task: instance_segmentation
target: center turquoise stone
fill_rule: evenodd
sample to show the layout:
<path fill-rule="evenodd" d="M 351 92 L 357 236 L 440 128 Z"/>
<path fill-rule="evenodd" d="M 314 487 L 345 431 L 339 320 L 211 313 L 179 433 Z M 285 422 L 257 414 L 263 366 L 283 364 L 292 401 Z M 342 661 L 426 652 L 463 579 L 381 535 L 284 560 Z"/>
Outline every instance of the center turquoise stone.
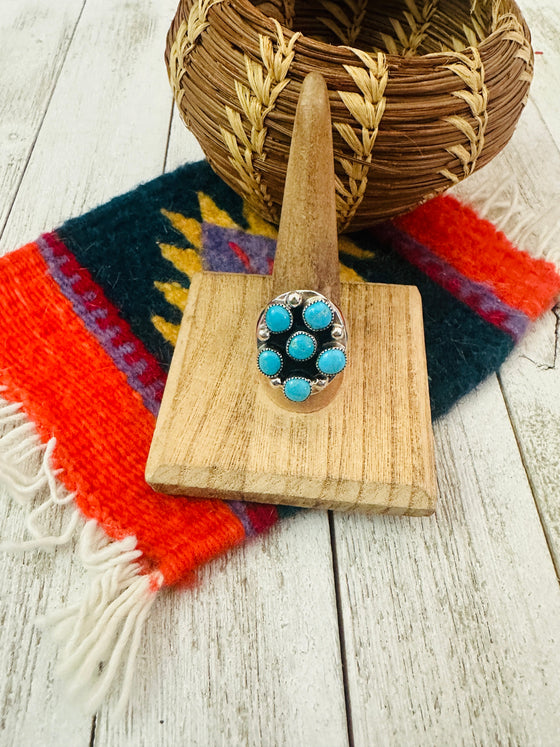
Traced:
<path fill-rule="evenodd" d="M 301 361 L 307 360 L 314 355 L 317 345 L 316 341 L 313 336 L 305 332 L 298 332 L 288 339 L 287 350 L 290 357 L 296 360 Z"/>

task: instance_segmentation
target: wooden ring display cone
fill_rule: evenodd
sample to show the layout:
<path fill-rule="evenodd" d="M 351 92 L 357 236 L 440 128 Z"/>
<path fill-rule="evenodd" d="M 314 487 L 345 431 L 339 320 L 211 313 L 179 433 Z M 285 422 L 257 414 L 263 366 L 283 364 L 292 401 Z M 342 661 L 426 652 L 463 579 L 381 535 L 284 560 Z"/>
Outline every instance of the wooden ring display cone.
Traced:
<path fill-rule="evenodd" d="M 436 503 L 436 480 L 420 294 L 415 287 L 364 283 L 339 283 L 332 142 L 328 94 L 323 78 L 312 72 L 303 83 L 295 122 L 273 276 L 201 273 L 193 278 L 146 468 L 146 480 L 158 490 L 175 494 L 371 512 L 417 515 L 432 514 Z M 348 365 L 325 389 L 302 403 L 289 403 L 280 391 L 268 384 L 256 366 L 255 325 L 260 312 L 276 295 L 298 289 L 318 290 L 337 304 L 345 315 L 350 338 Z"/>

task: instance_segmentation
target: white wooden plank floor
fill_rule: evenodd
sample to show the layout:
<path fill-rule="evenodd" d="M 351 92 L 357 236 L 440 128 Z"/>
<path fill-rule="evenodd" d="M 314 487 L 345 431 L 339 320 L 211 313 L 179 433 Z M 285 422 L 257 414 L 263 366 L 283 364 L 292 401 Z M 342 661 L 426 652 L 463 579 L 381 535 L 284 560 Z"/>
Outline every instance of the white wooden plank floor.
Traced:
<path fill-rule="evenodd" d="M 308 512 L 204 569 L 195 591 L 165 591 L 148 620 L 130 707 L 124 718 L 116 720 L 111 700 L 92 718 L 81 715 L 69 702 L 53 673 L 56 647 L 33 627 L 34 617 L 78 594 L 83 573 L 67 547 L 52 555 L 5 556 L 0 585 L 0 745 L 90 746 L 218 745 L 323 746 L 418 745 L 560 745 L 560 592 L 557 576 L 560 559 L 560 371 L 557 315 L 551 311 L 530 333 L 503 368 L 435 425 L 440 499 L 437 517 L 424 519 L 369 518 Z M 118 193 L 200 155 L 197 145 L 171 114 L 171 99 L 163 63 L 165 32 L 174 12 L 175 0 L 135 0 L 134 4 L 93 0 L 1 0 L 0 23 L 0 250 L 9 250 Z M 524 211 L 557 206 L 560 195 L 560 127 L 559 122 L 560 18 L 557 0 L 521 0 L 538 51 L 532 96 L 513 141 L 501 156 L 463 187 L 463 193 L 485 184 L 496 186 L 512 172 L 520 184 Z M 7 499 L 0 501 L 0 536 L 22 536 L 24 520 Z"/>

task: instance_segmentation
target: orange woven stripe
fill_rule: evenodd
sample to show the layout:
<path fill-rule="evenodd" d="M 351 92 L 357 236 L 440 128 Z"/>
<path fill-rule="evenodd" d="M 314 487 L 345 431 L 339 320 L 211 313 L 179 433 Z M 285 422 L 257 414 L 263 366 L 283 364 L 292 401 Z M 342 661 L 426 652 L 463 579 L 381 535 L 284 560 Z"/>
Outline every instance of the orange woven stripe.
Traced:
<path fill-rule="evenodd" d="M 58 476 L 70 491 L 76 491 L 76 503 L 86 517 L 95 518 L 110 536 L 117 539 L 134 534 L 149 566 L 161 570 L 167 585 L 187 579 L 194 568 L 242 541 L 245 534 L 242 524 L 225 503 L 219 501 L 189 499 L 156 493 L 144 482 L 143 473 L 155 422 L 142 403 L 140 396 L 129 387 L 124 376 L 85 327 L 51 278 L 35 244 L 30 245 L 0 260 L 5 290 L 0 300 L 3 344 L 0 354 L 1 382 L 9 387 L 3 396 L 23 403 L 26 412 L 36 425 L 44 441 L 56 435 L 55 464 L 64 471 Z"/>
<path fill-rule="evenodd" d="M 515 248 L 503 233 L 498 231 L 489 221 L 480 219 L 474 211 L 447 194 L 433 199 L 409 213 L 394 220 L 395 224 L 448 262 L 470 279 L 490 285 L 498 297 L 508 305 L 524 312 L 533 320 L 552 306 L 560 290 L 560 277 L 554 265 L 541 259 L 537 259 Z"/>

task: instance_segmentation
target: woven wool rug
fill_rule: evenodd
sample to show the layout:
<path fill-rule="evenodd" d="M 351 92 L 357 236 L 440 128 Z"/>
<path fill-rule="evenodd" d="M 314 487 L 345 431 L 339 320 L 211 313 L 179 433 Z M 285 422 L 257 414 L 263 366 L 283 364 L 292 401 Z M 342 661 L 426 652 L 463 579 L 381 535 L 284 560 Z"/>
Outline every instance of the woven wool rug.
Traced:
<path fill-rule="evenodd" d="M 67 544 L 78 533 L 81 558 L 91 573 L 91 584 L 77 604 L 49 616 L 55 632 L 63 643 L 60 668 L 76 691 L 87 693 L 86 706 L 94 710 L 119 676 L 124 700 L 129 692 L 142 625 L 160 588 L 188 582 L 197 567 L 251 537 L 264 532 L 295 509 L 254 504 L 167 496 L 150 490 L 143 478 L 145 462 L 192 274 L 203 270 L 269 274 L 274 260 L 276 229 L 251 212 L 202 162 L 160 177 L 47 234 L 0 259 L 0 304 L 2 324 L 0 355 L 0 475 L 10 494 L 26 508 L 28 538 L 3 545 L 5 549 L 33 549 Z M 433 417 L 442 416 L 457 400 L 499 367 L 532 321 L 552 306 L 560 291 L 560 275 L 553 263 L 518 249 L 489 222 L 452 196 L 441 196 L 392 222 L 340 239 L 341 274 L 344 280 L 414 284 L 422 294 Z M 61 535 L 51 535 L 46 518 L 61 503 L 68 516 Z M 25 467 L 33 456 L 38 466 L 32 474 Z"/>

